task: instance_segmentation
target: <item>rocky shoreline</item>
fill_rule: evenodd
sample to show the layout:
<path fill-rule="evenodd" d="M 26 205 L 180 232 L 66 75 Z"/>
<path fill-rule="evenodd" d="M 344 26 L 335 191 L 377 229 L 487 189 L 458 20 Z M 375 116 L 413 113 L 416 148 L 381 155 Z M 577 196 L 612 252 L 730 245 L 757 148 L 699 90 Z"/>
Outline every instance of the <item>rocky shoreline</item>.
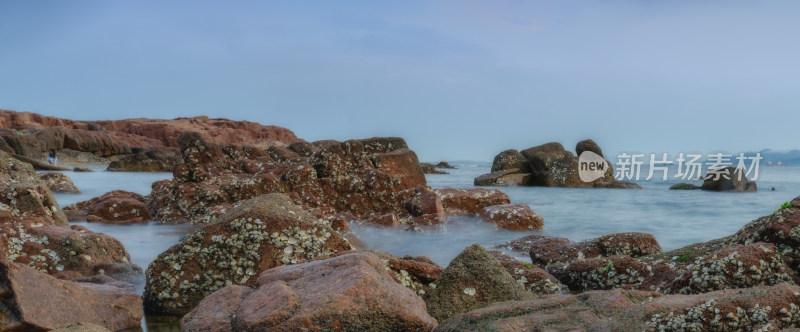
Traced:
<path fill-rule="evenodd" d="M 218 119 L 134 120 L 82 122 L 0 110 L 0 180 L 4 188 L 0 194 L 0 279 L 3 289 L 0 330 L 49 330 L 77 323 L 117 330 L 139 326 L 144 310 L 182 316 L 183 331 L 318 330 L 495 330 L 544 329 L 651 331 L 708 330 L 779 330 L 800 325 L 800 236 L 800 196 L 772 214 L 753 221 L 731 236 L 664 252 L 654 236 L 643 233 L 616 233 L 577 243 L 564 238 L 531 235 L 490 248 L 472 244 L 444 267 L 423 256 L 400 256 L 364 248 L 348 226 L 357 223 L 403 231 L 424 231 L 443 226 L 451 215 L 473 215 L 503 231 L 540 230 L 546 221 L 526 204 L 513 204 L 503 191 L 481 188 L 461 189 L 428 187 L 420 161 L 402 138 L 380 137 L 356 140 L 305 142 L 284 128 Z M 110 170 L 171 171 L 174 178 L 154 183 L 148 196 L 117 190 L 61 209 L 51 193 L 80 191 L 61 173 L 36 174 L 33 166 L 12 156 L 35 158 L 51 146 L 112 159 Z M 605 176 L 587 184 L 576 176 L 577 157 L 555 142 L 521 151 L 505 151 L 497 156 L 487 183 L 553 186 L 634 187 Z M 144 268 L 130 263 L 130 255 L 118 240 L 67 222 L 84 221 L 109 223 L 174 222 L 200 225 Z M 746 181 L 708 185 L 711 190 L 748 191 L 756 187 Z M 602 150 L 592 141 L 581 141 L 575 152 L 590 151 L 602 157 Z M 133 284 L 144 279 L 145 294 L 135 294 Z M 530 264 L 513 256 L 527 256 Z"/>

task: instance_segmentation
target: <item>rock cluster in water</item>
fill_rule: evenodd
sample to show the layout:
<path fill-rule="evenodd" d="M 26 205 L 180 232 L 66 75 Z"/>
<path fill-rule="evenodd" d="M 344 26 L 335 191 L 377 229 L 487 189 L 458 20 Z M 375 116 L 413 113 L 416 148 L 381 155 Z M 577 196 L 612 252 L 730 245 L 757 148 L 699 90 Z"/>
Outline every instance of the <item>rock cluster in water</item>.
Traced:
<path fill-rule="evenodd" d="M 592 140 L 585 140 L 577 143 L 576 150 L 578 156 L 567 150 L 559 143 L 553 142 L 518 151 L 513 149 L 504 151 L 495 156 L 490 173 L 475 178 L 474 184 L 478 186 L 505 186 L 512 185 L 558 187 L 585 187 L 608 188 L 640 188 L 637 184 L 617 181 L 614 177 L 614 172 L 610 163 L 603 159 L 602 149 Z M 579 171 L 582 166 L 579 162 L 579 156 L 585 152 L 591 152 L 593 158 L 602 164 L 603 169 L 597 178 L 587 181 L 581 179 Z"/>

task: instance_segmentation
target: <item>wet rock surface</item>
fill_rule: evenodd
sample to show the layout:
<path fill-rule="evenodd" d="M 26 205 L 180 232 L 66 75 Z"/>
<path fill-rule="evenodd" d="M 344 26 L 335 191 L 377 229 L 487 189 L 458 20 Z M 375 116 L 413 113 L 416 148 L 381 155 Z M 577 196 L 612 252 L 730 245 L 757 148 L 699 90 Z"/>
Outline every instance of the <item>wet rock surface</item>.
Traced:
<path fill-rule="evenodd" d="M 726 167 L 715 170 L 710 170 L 704 179 L 701 189 L 708 191 L 739 192 L 749 192 L 758 190 L 755 182 L 748 180 L 742 169 L 734 167 Z"/>
<path fill-rule="evenodd" d="M 146 222 L 152 219 L 149 213 L 143 196 L 135 193 L 121 190 L 116 190 L 91 199 L 87 201 L 79 202 L 66 207 L 63 210 L 70 221 L 83 221 L 113 223 L 133 223 Z"/>
<path fill-rule="evenodd" d="M 242 286 L 228 286 L 212 294 L 182 319 L 183 330 L 188 331 L 228 330 L 233 331 L 273 330 L 338 330 L 349 331 L 382 330 L 428 331 L 437 326 L 437 322 L 426 311 L 426 303 L 409 289 L 397 283 L 389 274 L 380 258 L 370 253 L 359 252 L 297 265 L 283 266 L 266 271 L 260 275 L 255 289 Z"/>
<path fill-rule="evenodd" d="M 506 194 L 498 190 L 490 189 L 482 189 L 478 188 L 472 189 L 460 189 L 446 188 L 444 189 L 434 189 L 434 191 L 441 201 L 443 206 L 448 214 L 463 215 L 479 213 L 482 209 L 493 205 L 510 204 L 510 199 Z"/>
<path fill-rule="evenodd" d="M 144 297 L 146 307 L 155 311 L 180 314 L 188 312 L 205 297 L 223 287 L 230 285 L 242 285 L 253 286 L 261 272 L 280 265 L 301 263 L 321 257 L 330 256 L 340 251 L 353 249 L 350 243 L 324 221 L 318 219 L 301 207 L 294 204 L 288 196 L 283 194 L 269 194 L 260 196 L 237 205 L 205 227 L 189 234 L 181 241 L 160 255 L 151 263 L 146 272 L 147 280 Z"/>

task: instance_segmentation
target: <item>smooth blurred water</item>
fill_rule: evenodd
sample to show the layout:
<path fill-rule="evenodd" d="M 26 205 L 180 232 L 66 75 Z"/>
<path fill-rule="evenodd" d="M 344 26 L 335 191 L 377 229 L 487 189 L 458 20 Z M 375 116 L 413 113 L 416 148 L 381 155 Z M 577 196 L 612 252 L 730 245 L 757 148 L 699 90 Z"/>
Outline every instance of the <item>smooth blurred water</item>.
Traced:
<path fill-rule="evenodd" d="M 500 190 L 508 194 L 513 203 L 526 203 L 544 218 L 544 227 L 540 234 L 560 236 L 576 240 L 588 239 L 610 233 L 634 231 L 654 234 L 664 250 L 674 249 L 690 244 L 730 235 L 755 218 L 772 213 L 783 203 L 800 195 L 800 167 L 767 167 L 761 166 L 757 182 L 759 191 L 746 193 L 726 193 L 695 190 L 667 190 L 673 183 L 686 182 L 701 185 L 702 181 L 684 181 L 679 179 L 636 181 L 643 189 L 550 188 L 544 187 L 486 187 Z M 435 188 L 453 187 L 460 188 L 474 188 L 472 179 L 490 171 L 491 162 L 451 162 L 458 169 L 450 169 L 448 175 L 427 175 L 428 184 Z M 643 167 L 643 175 L 647 176 L 647 168 Z"/>

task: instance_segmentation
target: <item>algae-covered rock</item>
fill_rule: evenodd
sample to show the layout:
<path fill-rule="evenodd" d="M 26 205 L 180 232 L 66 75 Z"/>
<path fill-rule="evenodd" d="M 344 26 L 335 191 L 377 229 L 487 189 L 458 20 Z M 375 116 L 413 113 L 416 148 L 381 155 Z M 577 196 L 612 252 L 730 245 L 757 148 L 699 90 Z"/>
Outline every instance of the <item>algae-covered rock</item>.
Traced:
<path fill-rule="evenodd" d="M 440 321 L 458 314 L 486 306 L 496 302 L 525 299 L 530 295 L 521 284 L 511 276 L 497 259 L 480 245 L 474 244 L 463 251 L 445 268 L 440 277 L 436 282 L 436 288 L 428 299 L 428 309 L 432 316 Z"/>

